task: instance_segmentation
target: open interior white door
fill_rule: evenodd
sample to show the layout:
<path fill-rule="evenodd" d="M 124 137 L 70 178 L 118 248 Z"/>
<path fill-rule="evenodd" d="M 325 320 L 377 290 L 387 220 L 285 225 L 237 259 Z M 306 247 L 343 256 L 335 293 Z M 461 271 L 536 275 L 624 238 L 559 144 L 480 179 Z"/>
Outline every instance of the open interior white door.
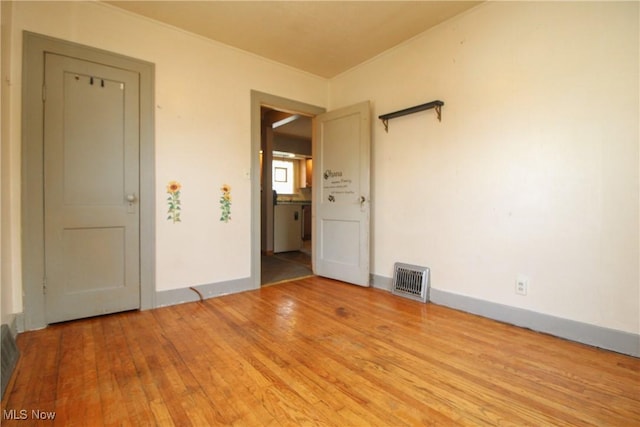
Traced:
<path fill-rule="evenodd" d="M 314 176 L 313 215 L 313 262 L 315 274 L 363 286 L 369 286 L 370 249 L 369 245 L 370 221 L 370 108 L 369 101 L 316 116 L 314 120 L 313 145 Z"/>

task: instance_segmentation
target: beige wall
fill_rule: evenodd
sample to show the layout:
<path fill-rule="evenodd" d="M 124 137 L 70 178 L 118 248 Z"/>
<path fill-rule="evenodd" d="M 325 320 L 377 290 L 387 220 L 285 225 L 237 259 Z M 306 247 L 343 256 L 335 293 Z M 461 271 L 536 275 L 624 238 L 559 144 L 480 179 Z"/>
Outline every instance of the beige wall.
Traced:
<path fill-rule="evenodd" d="M 390 278 L 395 260 L 431 267 L 433 287 L 440 290 L 632 333 L 640 333 L 639 256 L 639 34 L 638 3 L 536 2 L 499 2 L 484 4 L 329 82 L 331 109 L 370 98 L 376 116 L 437 99 L 444 100 L 442 124 L 437 121 L 433 110 L 391 120 L 388 134 L 377 119 L 373 130 L 373 246 L 372 273 Z M 515 279 L 521 275 L 531 280 L 527 297 L 514 294 Z"/>
<path fill-rule="evenodd" d="M 251 172 L 250 105 L 252 89 L 322 106 L 326 104 L 327 84 L 325 80 L 194 35 L 135 16 L 103 4 L 92 2 L 14 2 L 13 7 L 11 108 L 12 106 L 10 149 L 20 151 L 20 119 L 22 34 L 23 30 L 63 39 L 155 63 L 156 79 L 155 141 L 157 198 L 156 223 L 156 290 L 175 289 L 245 278 L 250 275 L 251 236 L 250 211 L 251 182 L 248 176 Z M 182 222 L 174 224 L 166 220 L 166 185 L 171 179 L 182 183 Z M 220 222 L 220 188 L 224 183 L 232 187 L 232 222 Z M 19 154 L 11 168 L 11 179 L 20 183 Z M 8 290 L 21 295 L 21 283 L 16 282 Z M 17 232 L 20 228 L 19 220 L 12 219 L 11 230 Z M 10 256 L 19 259 L 19 247 L 13 247 Z M 13 309 L 21 311 L 20 301 Z"/>

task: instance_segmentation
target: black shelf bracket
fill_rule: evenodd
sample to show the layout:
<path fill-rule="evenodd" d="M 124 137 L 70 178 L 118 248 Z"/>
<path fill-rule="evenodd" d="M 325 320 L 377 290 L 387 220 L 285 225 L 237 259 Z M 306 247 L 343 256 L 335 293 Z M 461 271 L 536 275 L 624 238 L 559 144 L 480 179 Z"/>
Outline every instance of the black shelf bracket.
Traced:
<path fill-rule="evenodd" d="M 378 117 L 384 125 L 386 133 L 388 130 L 388 120 L 406 115 L 411 114 L 430 109 L 435 109 L 437 116 L 438 120 L 441 121 L 441 108 L 444 104 L 444 102 L 439 100 L 435 100 L 427 103 L 405 109 L 390 113 L 385 114 Z"/>

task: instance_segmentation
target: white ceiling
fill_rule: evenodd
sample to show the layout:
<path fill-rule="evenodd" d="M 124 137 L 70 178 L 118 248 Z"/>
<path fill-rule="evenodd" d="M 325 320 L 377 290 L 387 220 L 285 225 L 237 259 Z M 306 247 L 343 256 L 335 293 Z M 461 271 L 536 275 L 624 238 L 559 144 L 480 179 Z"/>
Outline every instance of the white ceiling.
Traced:
<path fill-rule="evenodd" d="M 261 56 L 322 77 L 331 78 L 375 56 L 480 3 L 479 1 L 186 1 L 134 1 L 105 1 L 112 5 Z"/>

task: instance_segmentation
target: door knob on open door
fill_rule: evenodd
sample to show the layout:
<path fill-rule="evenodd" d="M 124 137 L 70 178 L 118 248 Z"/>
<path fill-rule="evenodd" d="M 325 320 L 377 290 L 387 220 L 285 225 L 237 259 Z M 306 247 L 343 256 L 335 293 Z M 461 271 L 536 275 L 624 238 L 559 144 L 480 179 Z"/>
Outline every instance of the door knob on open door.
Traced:
<path fill-rule="evenodd" d="M 361 195 L 360 200 L 361 205 L 365 203 L 366 199 L 363 195 L 362 197 Z"/>
<path fill-rule="evenodd" d="M 126 199 L 128 202 L 132 203 L 136 201 L 137 199 L 135 194 L 133 193 L 129 194 L 127 194 Z"/>

